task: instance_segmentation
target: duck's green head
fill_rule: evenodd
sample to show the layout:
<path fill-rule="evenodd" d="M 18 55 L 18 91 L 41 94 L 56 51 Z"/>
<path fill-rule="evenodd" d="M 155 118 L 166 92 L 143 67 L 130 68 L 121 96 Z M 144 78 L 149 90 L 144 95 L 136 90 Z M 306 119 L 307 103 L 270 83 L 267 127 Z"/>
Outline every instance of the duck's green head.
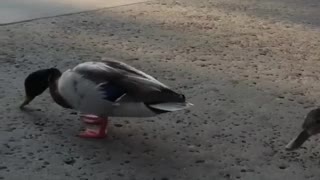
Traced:
<path fill-rule="evenodd" d="M 53 81 L 61 76 L 61 72 L 58 69 L 54 68 L 49 68 L 51 69 L 44 69 L 33 72 L 27 76 L 24 83 L 25 89 L 25 100 L 20 106 L 21 109 L 26 105 L 30 103 L 35 97 L 41 94 L 48 88 L 49 84 L 49 83 Z"/>
<path fill-rule="evenodd" d="M 320 133 L 320 108 L 316 108 L 318 109 L 311 110 L 307 115 L 302 126 L 302 130 L 299 135 L 295 138 L 286 146 L 286 150 L 293 150 L 297 149 L 302 146 L 302 144 L 311 136 Z"/>

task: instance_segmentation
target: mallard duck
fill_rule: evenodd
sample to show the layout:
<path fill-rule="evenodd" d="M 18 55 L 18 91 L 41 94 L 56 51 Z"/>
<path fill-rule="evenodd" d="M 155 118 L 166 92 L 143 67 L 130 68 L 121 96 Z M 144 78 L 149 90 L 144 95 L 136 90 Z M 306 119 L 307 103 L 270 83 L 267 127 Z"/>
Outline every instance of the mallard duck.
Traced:
<path fill-rule="evenodd" d="M 104 138 L 106 135 L 106 131 L 108 124 L 108 117 L 149 117 L 161 114 L 186 109 L 193 105 L 187 102 L 185 96 L 174 91 L 166 85 L 160 82 L 153 77 L 129 65 L 122 62 L 111 60 L 98 62 L 85 62 L 77 65 L 73 68 L 69 69 L 62 73 L 56 68 L 43 69 L 34 72 L 27 76 L 24 83 L 26 96 L 25 100 L 20 107 L 22 109 L 34 99 L 45 91 L 49 87 L 50 93 L 54 101 L 62 107 L 76 110 L 81 113 L 85 123 L 94 124 L 99 124 L 100 128 L 96 130 L 87 129 L 78 136 L 85 138 Z"/>
<path fill-rule="evenodd" d="M 302 125 L 302 130 L 299 135 L 287 144 L 285 148 L 290 151 L 291 150 L 295 150 L 302 146 L 303 143 L 313 135 L 320 133 L 320 108 L 318 108 L 310 111 L 307 115 Z"/>

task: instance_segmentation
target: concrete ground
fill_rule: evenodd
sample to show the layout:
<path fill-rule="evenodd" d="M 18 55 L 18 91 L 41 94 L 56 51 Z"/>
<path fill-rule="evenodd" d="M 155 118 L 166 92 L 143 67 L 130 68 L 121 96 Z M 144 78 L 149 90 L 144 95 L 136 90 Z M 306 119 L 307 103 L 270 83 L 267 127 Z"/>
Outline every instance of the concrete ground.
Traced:
<path fill-rule="evenodd" d="M 160 0 L 146 3 L 101 10 L 10 25 L 0 27 L 0 97 L 1 101 L 0 118 L 0 179 L 17 180 L 23 179 L 70 180 L 115 180 L 119 179 L 132 180 L 210 180 L 231 179 L 254 180 L 281 180 L 285 179 L 298 180 L 319 180 L 319 156 L 320 148 L 318 137 L 313 137 L 300 149 L 294 152 L 285 152 L 284 147 L 298 132 L 305 114 L 318 105 L 320 60 L 319 2 L 315 0 L 268 0 L 264 1 L 256 0 Z M 104 140 L 90 140 L 80 139 L 74 136 L 84 127 L 77 114 L 63 109 L 54 103 L 47 92 L 29 105 L 30 111 L 22 112 L 18 108 L 24 97 L 23 81 L 27 74 L 37 69 L 56 66 L 63 71 L 80 62 L 103 59 L 105 57 L 114 57 L 141 69 L 185 94 L 195 106 L 188 110 L 146 119 L 113 118 L 108 138 Z"/>

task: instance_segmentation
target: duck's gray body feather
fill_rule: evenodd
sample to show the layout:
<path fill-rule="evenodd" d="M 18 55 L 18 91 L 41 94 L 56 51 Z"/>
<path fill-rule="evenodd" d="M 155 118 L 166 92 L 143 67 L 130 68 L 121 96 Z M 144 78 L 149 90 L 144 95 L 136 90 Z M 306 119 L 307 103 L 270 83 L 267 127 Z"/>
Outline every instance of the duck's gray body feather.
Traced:
<path fill-rule="evenodd" d="M 153 116 L 157 114 L 162 113 L 180 110 L 188 107 L 192 104 L 185 102 L 185 96 L 174 92 L 167 86 L 151 76 L 124 63 L 116 61 L 104 61 L 102 62 L 87 62 L 80 64 L 73 68 L 63 73 L 58 83 L 58 90 L 61 95 L 73 108 L 78 110 L 83 113 L 88 113 L 103 116 L 141 117 Z"/>

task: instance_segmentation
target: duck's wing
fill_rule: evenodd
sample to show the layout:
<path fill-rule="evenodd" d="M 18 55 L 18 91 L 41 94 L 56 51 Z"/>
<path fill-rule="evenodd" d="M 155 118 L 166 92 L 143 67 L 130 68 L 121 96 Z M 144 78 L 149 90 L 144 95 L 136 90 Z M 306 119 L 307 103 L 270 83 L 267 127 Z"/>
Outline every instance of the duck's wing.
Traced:
<path fill-rule="evenodd" d="M 153 77 L 135 68 L 124 63 L 116 61 L 105 61 L 101 62 L 88 62 L 80 64 L 72 70 L 80 74 L 85 78 L 91 80 L 97 84 L 101 84 L 101 91 L 105 91 L 106 95 L 113 94 L 112 99 L 115 101 L 130 101 L 143 102 L 147 104 L 172 103 L 181 102 L 185 102 L 185 98 L 184 95 L 177 93 L 172 90 L 167 86 L 157 80 Z"/>

